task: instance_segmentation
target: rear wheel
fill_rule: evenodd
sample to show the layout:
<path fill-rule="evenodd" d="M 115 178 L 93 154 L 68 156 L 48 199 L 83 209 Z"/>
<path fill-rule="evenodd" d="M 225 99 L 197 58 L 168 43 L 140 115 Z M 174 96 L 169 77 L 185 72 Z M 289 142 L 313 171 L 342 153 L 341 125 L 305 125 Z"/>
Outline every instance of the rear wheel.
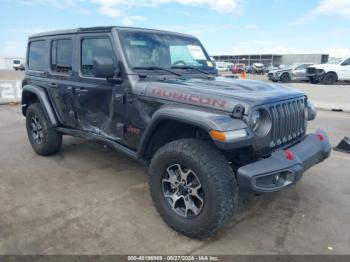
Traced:
<path fill-rule="evenodd" d="M 327 84 L 325 85 L 330 85 L 334 84 L 337 80 L 337 75 L 335 73 L 329 72 L 331 73 L 327 73 L 324 77 L 322 81 L 322 83 Z"/>
<path fill-rule="evenodd" d="M 62 142 L 62 135 L 57 132 L 54 128 L 50 126 L 50 124 L 45 115 L 39 103 L 35 103 L 31 104 L 27 110 L 26 117 L 26 122 L 27 134 L 30 142 L 35 152 L 41 155 L 50 155 L 54 154 L 60 150 Z"/>
<path fill-rule="evenodd" d="M 151 162 L 149 171 L 150 175 L 150 189 L 153 201 L 159 213 L 168 225 L 177 231 L 187 236 L 194 238 L 205 238 L 213 235 L 231 219 L 237 207 L 238 191 L 237 182 L 230 166 L 223 156 L 213 147 L 201 141 L 193 139 L 182 139 L 170 143 L 164 146 L 156 152 Z"/>

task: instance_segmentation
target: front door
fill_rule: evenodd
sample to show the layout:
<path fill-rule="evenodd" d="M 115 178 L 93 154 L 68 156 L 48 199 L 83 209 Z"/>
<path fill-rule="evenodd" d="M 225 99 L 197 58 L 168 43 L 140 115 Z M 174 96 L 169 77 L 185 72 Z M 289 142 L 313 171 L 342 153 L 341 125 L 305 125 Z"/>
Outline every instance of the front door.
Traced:
<path fill-rule="evenodd" d="M 341 64 L 340 73 L 339 71 L 339 76 L 338 76 L 340 80 L 350 80 L 350 58 L 349 58 L 342 62 L 344 63 Z"/>
<path fill-rule="evenodd" d="M 112 42 L 111 34 L 83 34 L 78 36 L 79 52 L 77 52 L 79 56 L 78 84 L 75 88 L 76 104 L 76 109 L 79 127 L 84 131 L 91 132 L 116 141 L 122 141 L 124 133 L 124 102 L 123 95 L 124 91 L 122 86 L 114 83 L 106 79 L 100 78 L 96 78 L 93 73 L 93 58 L 100 57 L 112 58 L 116 64 L 116 55 Z"/>
<path fill-rule="evenodd" d="M 304 64 L 299 66 L 294 70 L 293 75 L 294 73 L 295 80 L 308 80 L 307 76 L 306 75 L 306 68 L 312 64 Z"/>
<path fill-rule="evenodd" d="M 75 80 L 72 68 L 72 63 L 73 37 L 65 37 L 61 38 L 50 38 L 50 66 L 49 75 L 46 88 L 60 120 L 62 124 L 68 127 L 76 127 L 75 108 L 75 104 L 73 90 L 74 80 Z"/>

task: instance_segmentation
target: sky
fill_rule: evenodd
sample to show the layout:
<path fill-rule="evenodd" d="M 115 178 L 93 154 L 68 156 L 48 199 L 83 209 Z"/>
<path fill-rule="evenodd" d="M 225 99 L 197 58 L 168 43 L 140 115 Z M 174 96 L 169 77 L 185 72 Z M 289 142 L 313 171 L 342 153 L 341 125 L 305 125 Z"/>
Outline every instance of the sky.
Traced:
<path fill-rule="evenodd" d="M 118 25 L 161 29 L 191 34 L 198 37 L 211 55 L 230 54 L 229 55 L 271 53 L 275 54 L 296 53 L 326 53 L 338 57 L 350 56 L 350 0 L 181 0 L 0 0 L 0 56 L 9 56 L 24 57 L 27 38 L 30 34 L 46 31 L 95 26 Z"/>

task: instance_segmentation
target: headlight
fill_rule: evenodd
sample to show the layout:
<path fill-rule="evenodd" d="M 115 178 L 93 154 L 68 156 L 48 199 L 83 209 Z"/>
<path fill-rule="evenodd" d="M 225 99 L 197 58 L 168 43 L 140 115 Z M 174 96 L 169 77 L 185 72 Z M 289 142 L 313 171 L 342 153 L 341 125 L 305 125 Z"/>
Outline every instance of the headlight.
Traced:
<path fill-rule="evenodd" d="M 270 116 L 268 112 L 264 109 L 260 108 L 253 111 L 250 116 L 250 128 L 253 130 L 255 134 L 259 136 L 263 136 L 267 135 L 270 131 L 272 124 Z"/>
<path fill-rule="evenodd" d="M 305 108 L 305 117 L 307 121 L 310 121 L 315 119 L 316 117 L 317 112 L 315 106 L 309 101 L 307 101 L 307 104 Z"/>
<path fill-rule="evenodd" d="M 258 129 L 261 123 L 261 119 L 260 112 L 259 110 L 255 110 L 255 112 L 254 110 L 251 116 L 251 122 L 250 120 L 251 127 L 254 132 Z"/>

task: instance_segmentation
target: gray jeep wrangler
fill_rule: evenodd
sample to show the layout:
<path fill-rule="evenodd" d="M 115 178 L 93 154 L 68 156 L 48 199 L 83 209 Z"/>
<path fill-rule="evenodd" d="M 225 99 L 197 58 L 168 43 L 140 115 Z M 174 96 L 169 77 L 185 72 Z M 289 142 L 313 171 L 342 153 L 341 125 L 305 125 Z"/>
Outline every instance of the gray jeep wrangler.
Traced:
<path fill-rule="evenodd" d="M 29 140 L 36 153 L 43 155 L 55 154 L 61 147 L 63 134 L 97 140 L 145 164 L 149 171 L 150 190 L 154 204 L 162 217 L 173 229 L 189 237 L 200 238 L 211 236 L 224 226 L 236 214 L 239 189 L 262 193 L 281 190 L 297 182 L 306 170 L 330 156 L 331 147 L 325 131 L 318 130 L 313 134 L 306 134 L 307 121 L 315 119 L 315 109 L 304 94 L 281 85 L 247 80 L 241 80 L 217 77 L 215 67 L 199 40 L 189 35 L 148 29 L 117 27 L 95 27 L 38 34 L 29 37 L 25 77 L 23 81 L 22 110 L 26 120 L 26 126 Z"/>

